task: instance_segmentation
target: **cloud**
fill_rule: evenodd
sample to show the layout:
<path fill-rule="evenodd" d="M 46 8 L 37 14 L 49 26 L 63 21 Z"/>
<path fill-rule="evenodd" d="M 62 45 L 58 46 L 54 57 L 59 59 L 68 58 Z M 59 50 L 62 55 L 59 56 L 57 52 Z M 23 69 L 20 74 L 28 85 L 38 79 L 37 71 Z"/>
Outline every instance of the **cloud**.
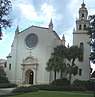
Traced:
<path fill-rule="evenodd" d="M 4 34 L 3 40 L 1 42 L 0 40 L 0 44 L 6 44 L 6 43 L 10 45 L 11 45 L 12 39 L 10 38 L 10 34 L 10 33 L 14 33 L 15 31 L 16 26 L 19 25 L 20 31 L 25 29 L 30 26 L 34 25 L 48 27 L 48 25 L 50 21 L 51 17 L 53 19 L 54 29 L 58 34 L 61 38 L 62 37 L 64 33 L 66 40 L 66 44 L 70 43 L 71 45 L 73 41 L 71 40 L 73 39 L 72 35 L 73 29 L 76 25 L 75 22 L 77 16 L 78 18 L 78 11 L 81 6 L 82 1 L 78 0 L 47 0 L 11 0 L 12 4 L 12 10 L 10 18 L 12 19 L 12 26 L 10 31 L 8 28 L 7 33 L 10 32 L 8 35 Z M 95 12 L 95 8 L 94 3 L 95 5 L 95 0 L 85 0 L 86 7 L 87 7 L 89 15 L 90 14 L 94 14 Z M 5 43 L 5 41 L 9 41 L 7 40 L 11 41 Z M 14 36 L 14 34 L 11 35 L 12 36 Z M 5 45 L 7 46 L 9 45 Z"/>
<path fill-rule="evenodd" d="M 37 17 L 39 22 L 39 19 L 37 13 L 35 11 L 34 7 L 32 5 L 28 4 L 27 5 L 25 4 L 19 4 L 20 10 L 21 8 L 22 16 L 23 14 L 25 18 L 26 17 L 28 19 L 35 21 L 37 21 Z"/>
<path fill-rule="evenodd" d="M 24 17 L 28 20 L 38 22 L 43 22 L 41 21 L 46 22 L 48 19 L 49 21 L 51 17 L 54 17 L 54 9 L 52 5 L 49 5 L 45 3 L 43 4 L 42 5 L 40 9 L 40 12 L 36 12 L 35 7 L 33 5 L 27 4 L 19 4 L 20 10 L 21 8 L 22 15 L 24 15 Z"/>

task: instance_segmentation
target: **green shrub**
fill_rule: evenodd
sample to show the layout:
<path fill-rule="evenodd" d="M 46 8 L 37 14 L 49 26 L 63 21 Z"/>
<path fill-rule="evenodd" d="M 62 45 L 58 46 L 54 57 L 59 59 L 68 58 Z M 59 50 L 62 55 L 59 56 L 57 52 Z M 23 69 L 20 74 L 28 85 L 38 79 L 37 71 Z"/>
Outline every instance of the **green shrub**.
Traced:
<path fill-rule="evenodd" d="M 8 88 L 17 87 L 17 85 L 16 84 L 8 83 L 0 83 L 0 88 Z"/>
<path fill-rule="evenodd" d="M 64 87 L 52 85 L 46 85 L 48 84 L 44 85 L 34 85 L 35 88 L 36 86 L 39 90 L 43 90 L 52 91 L 58 91 L 59 89 L 59 91 L 64 89 L 62 88 Z"/>
<path fill-rule="evenodd" d="M 7 80 L 6 76 L 0 76 L 0 83 L 9 83 L 8 78 Z"/>
<path fill-rule="evenodd" d="M 87 90 L 89 90 L 93 91 L 95 86 L 95 82 L 93 82 L 89 80 L 87 82 L 86 80 L 86 85 L 85 86 Z"/>
<path fill-rule="evenodd" d="M 70 89 L 72 91 L 86 91 L 86 88 L 81 86 L 77 87 L 78 86 L 71 86 Z"/>
<path fill-rule="evenodd" d="M 86 89 L 87 90 L 94 90 L 95 82 L 91 82 L 90 80 L 86 81 L 82 81 L 77 79 L 77 80 L 74 81 L 72 85 L 74 87 L 82 87 Z"/>
<path fill-rule="evenodd" d="M 63 79 L 58 79 L 52 82 L 52 85 L 61 86 L 66 86 L 70 85 L 70 81 L 66 78 L 61 78 Z"/>
<path fill-rule="evenodd" d="M 19 87 L 13 90 L 12 93 L 22 93 L 33 92 L 37 92 L 38 90 L 38 88 L 31 86 L 27 87 L 21 86 L 23 87 Z"/>
<path fill-rule="evenodd" d="M 85 82 L 77 79 L 73 82 L 73 84 L 71 85 L 79 87 L 80 86 L 85 86 Z"/>
<path fill-rule="evenodd" d="M 36 87 L 40 90 L 54 91 L 84 91 L 87 90 L 83 87 L 77 87 L 69 85 L 67 86 L 62 86 L 48 85 L 34 85 L 34 87 Z"/>

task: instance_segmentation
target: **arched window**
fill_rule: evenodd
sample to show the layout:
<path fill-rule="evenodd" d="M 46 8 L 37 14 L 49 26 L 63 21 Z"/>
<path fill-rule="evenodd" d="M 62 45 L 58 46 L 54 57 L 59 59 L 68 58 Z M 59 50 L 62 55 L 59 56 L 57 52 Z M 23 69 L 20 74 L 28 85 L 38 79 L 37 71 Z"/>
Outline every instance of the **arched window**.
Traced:
<path fill-rule="evenodd" d="M 86 25 L 84 25 L 84 30 L 86 30 Z"/>
<path fill-rule="evenodd" d="M 7 66 L 7 62 L 5 62 L 4 65 L 5 69 Z"/>
<path fill-rule="evenodd" d="M 79 76 L 83 75 L 82 74 L 82 69 L 79 69 Z"/>
<path fill-rule="evenodd" d="M 9 65 L 9 70 L 11 70 L 11 62 Z"/>
<path fill-rule="evenodd" d="M 82 19 L 84 19 L 84 14 L 82 14 Z"/>
<path fill-rule="evenodd" d="M 81 30 L 81 25 L 79 25 L 79 30 Z"/>
<path fill-rule="evenodd" d="M 84 48 L 84 45 L 82 41 L 80 44 L 80 48 Z"/>

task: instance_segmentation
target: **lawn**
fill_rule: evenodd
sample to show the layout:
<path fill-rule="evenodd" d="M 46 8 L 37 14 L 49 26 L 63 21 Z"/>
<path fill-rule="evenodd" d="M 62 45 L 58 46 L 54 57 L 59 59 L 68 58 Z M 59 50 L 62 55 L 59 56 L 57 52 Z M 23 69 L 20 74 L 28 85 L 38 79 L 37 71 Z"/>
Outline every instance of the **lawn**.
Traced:
<path fill-rule="evenodd" d="M 10 96 L 6 96 L 9 97 L 93 97 L 93 94 L 80 93 L 76 93 L 75 91 L 75 93 L 67 92 L 31 92 L 29 93 L 25 93 L 20 95 Z"/>

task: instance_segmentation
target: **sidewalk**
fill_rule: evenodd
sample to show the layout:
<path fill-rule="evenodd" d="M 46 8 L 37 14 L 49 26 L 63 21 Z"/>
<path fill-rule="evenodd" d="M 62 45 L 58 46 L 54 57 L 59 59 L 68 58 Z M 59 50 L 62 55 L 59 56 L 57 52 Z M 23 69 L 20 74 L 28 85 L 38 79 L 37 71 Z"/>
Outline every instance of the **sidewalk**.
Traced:
<path fill-rule="evenodd" d="M 0 94 L 7 94 L 12 92 L 12 90 L 16 89 L 14 88 L 0 88 Z"/>

